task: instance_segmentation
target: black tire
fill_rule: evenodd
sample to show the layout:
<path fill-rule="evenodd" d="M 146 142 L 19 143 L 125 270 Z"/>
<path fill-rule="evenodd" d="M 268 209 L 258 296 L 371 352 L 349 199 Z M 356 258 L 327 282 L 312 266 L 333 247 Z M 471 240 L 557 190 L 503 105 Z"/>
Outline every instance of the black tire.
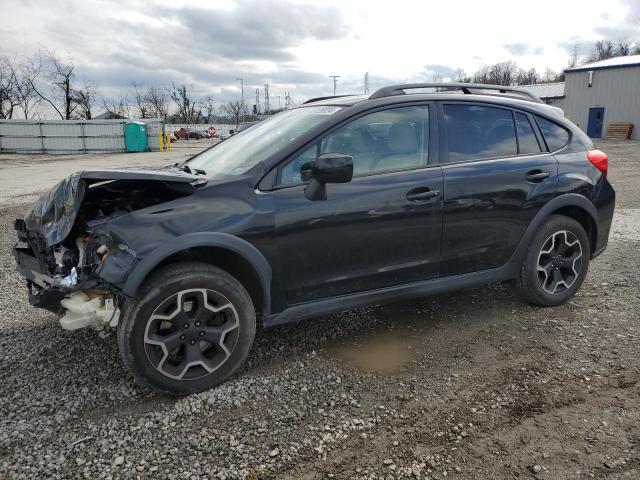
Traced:
<path fill-rule="evenodd" d="M 565 216 L 553 215 L 544 222 L 534 236 L 530 244 L 522 266 L 519 277 L 513 281 L 514 288 L 519 297 L 525 301 L 540 306 L 554 306 L 564 303 L 574 295 L 582 284 L 587 274 L 591 252 L 589 237 L 580 223 L 573 219 Z M 564 253 L 560 254 L 563 243 L 567 245 L 571 244 Z M 563 281 L 557 281 L 555 275 L 559 274 Z M 578 258 L 578 246 L 581 251 Z M 543 270 L 538 269 L 539 264 Z"/>
<path fill-rule="evenodd" d="M 233 375 L 246 359 L 252 346 L 256 329 L 256 315 L 250 296 L 240 282 L 223 270 L 204 263 L 187 262 L 169 265 L 161 269 L 145 281 L 145 285 L 137 297 L 126 305 L 118 330 L 118 343 L 121 356 L 125 365 L 133 374 L 137 382 L 154 390 L 177 395 L 186 395 L 206 390 L 218 385 Z M 195 359 L 200 350 L 200 362 L 190 361 Z M 175 344 L 180 344 L 173 350 L 169 351 Z M 208 342 L 210 336 L 217 339 Z"/>

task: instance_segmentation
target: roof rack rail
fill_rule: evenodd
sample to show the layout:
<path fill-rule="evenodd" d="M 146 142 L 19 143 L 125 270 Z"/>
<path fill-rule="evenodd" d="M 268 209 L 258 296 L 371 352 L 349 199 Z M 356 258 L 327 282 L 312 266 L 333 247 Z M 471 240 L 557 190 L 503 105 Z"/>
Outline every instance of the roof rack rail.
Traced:
<path fill-rule="evenodd" d="M 327 96 L 315 97 L 307 100 L 302 103 L 306 104 L 318 101 L 336 98 L 340 98 L 345 97 L 354 96 L 353 94 L 349 95 L 350 94 L 347 94 L 343 95 L 335 95 Z"/>
<path fill-rule="evenodd" d="M 499 93 L 508 94 L 517 94 L 515 95 L 507 95 L 513 98 L 520 98 L 524 96 L 526 100 L 538 103 L 544 103 L 542 100 L 532 93 L 524 89 L 514 87 L 498 85 L 483 84 L 448 82 L 442 83 L 417 83 L 393 85 L 381 88 L 372 94 L 368 99 L 374 99 L 406 94 L 405 90 L 425 88 L 433 88 L 460 89 L 465 94 L 472 94 L 489 95 L 491 94 L 471 90 L 494 90 Z"/>

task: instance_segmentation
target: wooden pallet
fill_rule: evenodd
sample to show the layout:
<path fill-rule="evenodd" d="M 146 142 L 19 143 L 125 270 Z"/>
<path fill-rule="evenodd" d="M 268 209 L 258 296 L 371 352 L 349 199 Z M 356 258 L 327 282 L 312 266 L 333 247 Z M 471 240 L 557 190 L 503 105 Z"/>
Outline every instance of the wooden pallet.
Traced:
<path fill-rule="evenodd" d="M 631 138 L 631 134 L 633 129 L 633 124 L 629 123 L 610 123 L 607 128 L 606 139 L 610 139 L 627 140 Z"/>

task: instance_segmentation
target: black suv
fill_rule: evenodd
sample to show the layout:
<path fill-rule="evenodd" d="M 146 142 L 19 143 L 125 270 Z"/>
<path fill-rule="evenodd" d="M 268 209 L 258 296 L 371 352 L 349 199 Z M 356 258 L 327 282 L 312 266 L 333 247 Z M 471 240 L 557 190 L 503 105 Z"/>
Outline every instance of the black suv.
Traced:
<path fill-rule="evenodd" d="M 469 84 L 414 84 L 385 87 L 371 95 L 312 99 L 299 108 L 280 113 L 167 170 L 82 171 L 67 178 L 42 197 L 16 226 L 20 242 L 15 251 L 19 273 L 26 277 L 31 304 L 59 313 L 62 328 L 116 329 L 122 360 L 141 382 L 163 391 L 185 394 L 209 389 L 231 376 L 246 359 L 254 339 L 257 319 L 270 326 L 363 305 L 509 280 L 525 301 L 544 306 L 558 305 L 573 296 L 585 278 L 589 262 L 606 248 L 616 197 L 606 177 L 608 158 L 558 110 L 525 91 L 507 87 Z"/>

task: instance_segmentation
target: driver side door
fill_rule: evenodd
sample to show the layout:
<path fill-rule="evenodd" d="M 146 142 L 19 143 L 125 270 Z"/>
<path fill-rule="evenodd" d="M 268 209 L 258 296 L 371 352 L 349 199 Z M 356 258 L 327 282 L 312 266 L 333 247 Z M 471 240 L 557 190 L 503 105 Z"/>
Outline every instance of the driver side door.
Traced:
<path fill-rule="evenodd" d="M 276 189 L 271 192 L 275 213 L 275 244 L 277 260 L 274 275 L 286 306 L 330 297 L 422 281 L 438 276 L 442 225 L 442 202 L 443 175 L 440 166 L 429 164 L 429 157 L 436 158 L 429 139 L 433 136 L 429 105 L 416 105 L 376 111 L 351 121 L 310 145 L 280 167 Z M 311 201 L 305 196 L 305 180 L 300 172 L 323 153 L 339 153 L 353 157 L 354 177 L 350 183 L 326 184 L 327 200 Z"/>

